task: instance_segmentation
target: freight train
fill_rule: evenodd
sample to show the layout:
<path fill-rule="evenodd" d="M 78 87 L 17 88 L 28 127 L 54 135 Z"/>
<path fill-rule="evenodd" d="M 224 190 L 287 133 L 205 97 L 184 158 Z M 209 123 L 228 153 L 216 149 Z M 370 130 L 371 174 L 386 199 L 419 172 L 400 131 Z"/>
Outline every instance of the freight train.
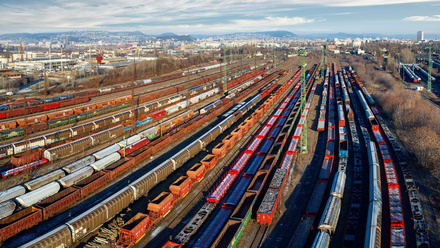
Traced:
<path fill-rule="evenodd" d="M 153 84 L 177 78 L 182 77 L 182 73 L 178 73 L 158 78 L 139 80 L 136 81 L 131 84 L 127 84 L 104 87 L 96 90 L 86 91 L 65 95 L 43 99 L 29 98 L 26 99 L 27 105 L 24 101 L 24 99 L 17 99 L 11 102 L 0 105 L 0 119 L 14 117 L 63 107 L 89 101 L 90 98 L 102 95 L 144 86 L 148 84 Z M 257 66 L 251 66 L 253 67 L 246 66 L 239 74 L 264 66 L 266 64 L 264 63 Z M 201 79 L 192 84 L 197 85 L 206 80 L 212 80 L 217 77 L 213 76 Z M 210 66 L 200 68 L 194 70 L 198 71 L 209 70 Z M 172 85 L 173 88 L 180 84 L 181 82 Z M 178 90 L 183 90 L 185 86 L 180 86 Z"/>
<path fill-rule="evenodd" d="M 369 178 L 370 189 L 369 192 L 369 198 L 368 213 L 366 229 L 364 248 L 377 247 L 381 247 L 381 238 L 382 216 L 382 194 L 380 178 L 380 170 L 379 159 L 378 159 L 376 146 L 374 142 L 370 141 L 367 145 L 369 168 L 370 173 Z"/>
<path fill-rule="evenodd" d="M 404 65 L 402 65 L 402 69 L 405 74 L 409 77 L 409 81 L 413 82 L 415 83 L 420 82 L 421 78 L 415 74 L 413 70 Z"/>
<path fill-rule="evenodd" d="M 110 101 L 99 104 L 94 104 L 78 107 L 71 110 L 63 111 L 49 115 L 45 115 L 28 118 L 26 123 L 24 120 L 12 121 L 0 123 L 0 138 L 5 139 L 23 135 L 26 130 L 27 134 L 75 122 L 110 112 L 121 108 L 128 107 L 131 100 L 131 95 L 116 99 L 116 104 Z M 182 85 L 175 88 L 173 87 L 163 90 L 160 88 L 155 90 L 158 92 L 143 95 L 147 92 L 138 92 L 136 95 L 142 95 L 136 98 L 137 104 L 160 98 L 164 95 L 172 94 L 184 89 Z M 216 87 L 222 86 L 220 78 L 210 84 L 198 85 L 207 81 L 215 79 L 213 78 L 205 78 L 194 83 L 196 85 L 190 89 L 189 95 L 192 96 Z M 259 74 L 263 73 L 264 69 L 260 69 L 241 76 L 237 79 L 232 80 L 228 85 L 228 90 L 243 82 L 253 78 Z M 180 99 L 185 99 L 187 94 L 183 93 L 157 102 L 160 108 L 163 104 L 168 105 Z M 137 109 L 140 111 L 135 114 L 146 117 L 145 116 L 149 110 L 154 109 L 154 106 L 147 106 L 149 105 Z M 142 118 L 140 125 L 141 124 L 145 123 L 146 118 Z"/>
<path fill-rule="evenodd" d="M 210 89 L 215 86 L 215 82 L 196 89 L 197 91 L 202 90 L 207 90 L 209 91 L 193 97 L 188 101 L 184 101 L 160 111 L 152 113 L 150 117 L 141 119 L 136 121 L 136 126 L 141 126 L 150 121 L 171 114 L 188 106 L 188 102 L 193 104 L 210 96 L 219 92 L 218 88 Z M 92 137 L 86 137 L 64 145 L 59 148 L 54 148 L 56 160 L 59 156 L 64 157 L 75 154 L 82 151 L 88 147 L 95 146 L 101 142 L 95 138 L 101 139 L 105 137 L 105 130 L 96 135 L 92 135 Z M 132 111 L 128 111 L 123 113 L 108 117 L 97 121 L 97 123 L 93 122 L 92 130 L 97 130 L 103 127 L 115 124 L 128 119 L 132 116 Z M 153 110 L 158 106 L 174 103 L 181 98 L 185 98 L 185 94 L 181 94 L 174 97 L 168 98 L 152 104 L 136 109 L 138 113 L 143 111 L 148 114 L 149 109 Z M 15 175 L 30 168 L 35 168 L 49 161 L 44 158 L 38 161 L 30 163 L 8 171 L 2 172 L 3 177 Z M 27 147 L 34 148 L 46 146 L 62 140 L 60 139 L 51 140 L 44 136 L 41 138 L 30 139 Z M 66 130 L 68 136 L 61 136 L 65 139 L 81 135 L 86 133 L 84 128 L 87 124 Z M 258 76 L 239 85 L 231 90 L 234 95 L 237 94 L 257 81 L 264 77 Z M 183 114 L 176 120 L 170 123 L 166 122 L 161 124 L 159 133 L 166 131 L 168 126 L 178 125 L 181 121 L 185 121 L 188 117 Z M 4 149 L 8 152 L 13 152 L 16 154 L 24 151 L 26 144 L 22 142 L 12 144 L 12 151 Z M 201 109 L 202 113 L 221 104 L 221 101 L 217 101 Z M 132 125 L 125 125 L 125 130 L 131 129 Z M 119 135 L 120 129 L 111 130 Z M 24 161 L 28 162 L 28 160 L 24 160 L 19 157 L 17 161 Z M 108 137 L 116 135 L 110 132 Z M 48 153 L 47 155 L 50 159 L 54 159 Z M 63 130 L 55 134 L 63 133 Z M 136 144 L 137 147 L 143 144 Z M 10 148 L 10 146 L 5 146 L 5 148 Z M 150 132 L 154 136 L 154 132 Z M 7 156 L 6 152 L 3 156 Z M 107 122 L 101 122 L 102 120 Z M 131 147 L 129 150 L 133 150 Z"/>
<path fill-rule="evenodd" d="M 29 139 L 26 147 L 26 141 L 21 141 L 6 145 L 0 146 L 0 157 L 5 157 L 15 155 L 23 152 L 26 148 L 33 149 L 40 147 L 44 147 L 68 139 L 78 137 L 95 130 L 101 130 L 102 128 L 123 123 L 128 120 L 132 119 L 134 115 L 138 116 L 137 123 L 139 126 L 154 120 L 173 113 L 188 106 L 187 101 L 178 102 L 186 98 L 186 94 L 183 93 L 172 97 L 163 99 L 158 101 L 135 109 L 134 111 L 130 110 L 81 125 L 56 132 Z M 189 103 L 194 104 L 219 92 L 219 88 L 215 88 L 206 92 L 191 98 Z M 77 119 L 77 116 L 82 116 L 84 115 L 78 114 L 56 120 L 58 123 L 63 122 L 72 122 Z M 203 87 L 192 92 L 203 92 Z M 176 102 L 178 103 L 167 108 L 159 110 Z M 124 97 L 124 99 L 131 99 L 131 97 Z M 209 87 L 204 89 L 209 89 Z"/>
<path fill-rule="evenodd" d="M 233 114 L 227 117 L 213 128 L 193 142 L 152 170 L 99 204 L 93 207 L 79 216 L 67 222 L 63 225 L 25 245 L 25 247 L 39 247 L 64 245 L 68 246 L 77 242 L 86 235 L 89 231 L 97 228 L 125 208 L 132 202 L 138 199 L 149 191 L 155 185 L 165 179 L 170 174 L 182 166 L 188 160 L 196 154 L 233 124 L 239 118 L 261 100 L 261 95 L 258 95 L 246 103 L 237 115 Z M 86 232 L 79 232 L 79 230 L 86 230 Z"/>
<path fill-rule="evenodd" d="M 404 216 L 402 202 L 401 188 L 398 182 L 397 172 L 395 166 L 389 147 L 377 121 L 375 116 L 367 111 L 365 111 L 364 115 L 370 123 L 370 126 L 379 149 L 377 150 L 370 145 L 370 150 L 373 152 L 368 156 L 374 156 L 375 152 L 377 156 L 381 155 L 382 160 L 385 171 L 387 186 L 389 204 L 390 222 L 390 243 L 391 247 L 406 247 L 406 234 Z M 381 212 L 377 211 L 380 204 L 378 196 L 380 187 L 379 181 L 376 182 L 377 178 L 370 178 L 371 183 L 370 192 L 373 192 L 375 200 L 372 199 L 370 194 L 369 217 L 373 218 L 367 222 L 367 231 L 366 235 L 370 239 L 364 244 L 380 245 L 380 236 L 377 232 L 381 232 L 379 225 L 378 225 L 382 220 Z M 360 90 L 356 89 L 358 94 L 359 99 L 364 108 L 368 105 Z M 372 232 L 376 232 L 376 235 L 371 235 Z M 379 161 L 376 159 L 370 158 L 374 161 Z"/>
<path fill-rule="evenodd" d="M 115 177 L 132 166 L 136 161 L 144 159 L 152 150 L 142 150 L 141 153 L 137 152 L 130 158 L 125 158 L 118 161 L 107 167 L 108 161 L 103 165 L 96 164 L 92 167 L 92 163 L 96 163 L 96 157 L 106 155 L 99 152 L 93 155 L 94 159 L 85 158 L 63 168 L 68 173 L 73 172 L 65 177 L 70 177 L 63 181 L 67 187 L 72 181 L 76 181 L 74 174 L 79 174 L 83 173 L 91 167 L 93 170 L 101 170 L 84 180 L 84 183 L 78 182 L 75 188 L 70 187 L 43 201 L 37 204 L 37 208 L 33 207 L 26 208 L 27 213 L 21 213 L 20 216 L 27 216 L 19 220 L 13 225 L 4 227 L 0 225 L 0 233 L 9 230 L 7 235 L 4 235 L 3 240 L 13 235 L 38 223 L 42 213 L 44 219 L 48 218 L 55 213 L 62 211 L 79 199 L 78 194 L 85 196 L 98 187 L 109 180 Z M 218 135 L 228 126 L 230 126 L 236 118 L 240 118 L 241 114 L 230 116 L 210 131 L 191 144 L 186 148 L 140 179 L 130 185 L 127 190 L 133 193 L 136 199 L 140 197 L 139 191 L 147 190 L 151 187 L 153 182 L 159 182 L 165 176 L 172 171 L 176 169 L 195 152 L 203 147 Z M 267 93 L 265 90 L 244 105 L 240 110 L 242 112 L 246 111 L 254 105 L 256 100 Z M 117 199 L 122 200 L 125 196 L 117 194 L 111 204 Z M 142 140 L 131 138 L 132 145 Z M 60 194 L 70 196 L 60 199 Z M 37 209 L 42 205 L 43 213 Z M 161 147 L 162 141 L 155 145 Z M 119 156 L 112 152 L 112 157 Z M 116 208 L 120 207 L 121 203 L 117 203 Z M 100 205 L 108 204 L 107 200 Z M 150 135 L 148 131 L 144 136 Z M 118 153 L 127 152 L 119 150 Z M 107 157 L 102 157 L 102 162 Z M 105 166 L 105 172 L 101 171 Z M 76 192 L 78 186 L 80 190 Z M 31 222 L 29 218 L 34 218 Z M 28 224 L 24 225 L 28 219 Z M 126 142 L 121 143 L 125 146 Z M 107 209 L 111 212 L 113 209 Z M 212 108 L 213 106 L 205 106 Z M 210 113 L 211 118 L 213 113 Z M 104 214 L 108 217 L 110 215 Z"/>

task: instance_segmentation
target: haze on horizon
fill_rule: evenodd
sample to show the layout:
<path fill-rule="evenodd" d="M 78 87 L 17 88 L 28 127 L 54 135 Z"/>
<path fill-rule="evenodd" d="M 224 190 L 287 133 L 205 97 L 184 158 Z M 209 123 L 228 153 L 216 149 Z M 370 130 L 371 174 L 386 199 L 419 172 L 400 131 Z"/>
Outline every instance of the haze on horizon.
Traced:
<path fill-rule="evenodd" d="M 422 30 L 426 33 L 440 33 L 438 26 L 440 22 L 440 0 L 337 0 L 333 1 L 317 0 L 252 0 L 227 0 L 223 1 L 203 0 L 171 0 L 158 2 L 153 0 L 134 0 L 130 1 L 114 0 L 101 1 L 95 0 L 42 0 L 38 1 L 28 0 L 0 1 L 0 13 L 2 23 L 0 27 L 0 34 L 30 32 L 28 33 L 93 30 L 119 31 L 140 31 L 146 34 L 159 34 L 167 32 L 195 34 L 221 34 L 237 32 L 250 32 L 272 30 L 286 30 L 297 34 L 334 33 L 340 32 L 351 33 L 414 34 L 417 30 Z"/>

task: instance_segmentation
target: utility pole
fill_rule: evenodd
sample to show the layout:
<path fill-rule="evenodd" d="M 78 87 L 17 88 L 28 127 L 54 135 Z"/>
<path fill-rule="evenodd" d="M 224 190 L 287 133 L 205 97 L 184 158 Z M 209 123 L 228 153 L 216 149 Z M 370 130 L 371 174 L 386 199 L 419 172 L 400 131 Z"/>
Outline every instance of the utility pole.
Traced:
<path fill-rule="evenodd" d="M 47 95 L 48 93 L 48 87 L 47 76 L 47 72 L 48 71 L 44 72 L 44 95 Z"/>
<path fill-rule="evenodd" d="M 432 57 L 431 51 L 432 53 L 432 43 L 430 43 L 429 46 L 429 53 L 428 70 L 428 83 L 427 88 L 428 86 L 428 91 L 430 92 L 432 91 L 432 87 L 431 83 L 432 83 L 431 77 L 432 69 L 433 65 L 431 55 Z"/>
<path fill-rule="evenodd" d="M 226 48 L 227 47 L 223 46 L 223 50 L 224 54 L 223 59 L 224 66 L 223 67 L 223 81 L 224 95 L 226 95 L 228 91 L 227 90 L 227 77 L 226 72 L 227 74 L 226 68 L 227 70 L 226 66 L 227 62 L 226 61 Z"/>
<path fill-rule="evenodd" d="M 61 68 L 62 73 L 63 71 L 63 64 L 62 60 L 63 50 L 64 49 L 60 48 L 61 52 L 60 58 Z"/>
<path fill-rule="evenodd" d="M 89 56 L 90 70 L 90 75 L 91 77 L 93 73 L 92 69 L 92 65 L 91 52 L 91 47 L 89 47 Z"/>
<path fill-rule="evenodd" d="M 276 61 L 276 49 L 274 45 L 273 56 L 274 64 L 274 68 L 278 67 L 277 66 Z"/>
<path fill-rule="evenodd" d="M 306 84 L 305 69 L 306 71 L 305 64 L 305 50 L 303 50 L 302 53 L 302 63 L 301 84 L 301 99 L 300 112 L 301 114 L 305 110 L 306 102 Z M 307 149 L 307 118 L 306 118 L 303 124 L 301 134 L 300 141 L 300 145 L 301 153 L 305 154 L 308 152 Z"/>
<path fill-rule="evenodd" d="M 156 51 L 156 44 L 154 44 L 154 58 L 153 62 L 154 61 L 153 65 L 154 71 L 154 75 L 157 76 L 157 66 L 156 62 L 157 64 Z"/>
<path fill-rule="evenodd" d="M 134 53 L 133 60 L 134 71 L 133 82 L 135 82 L 137 77 L 136 76 L 136 56 Z"/>
<path fill-rule="evenodd" d="M 324 69 L 325 71 L 324 64 L 324 44 L 322 44 L 321 49 L 322 47 L 321 52 L 321 74 L 320 76 L 323 81 L 324 78 Z"/>
<path fill-rule="evenodd" d="M 49 46 L 49 69 L 52 69 L 51 54 L 51 43 Z"/>

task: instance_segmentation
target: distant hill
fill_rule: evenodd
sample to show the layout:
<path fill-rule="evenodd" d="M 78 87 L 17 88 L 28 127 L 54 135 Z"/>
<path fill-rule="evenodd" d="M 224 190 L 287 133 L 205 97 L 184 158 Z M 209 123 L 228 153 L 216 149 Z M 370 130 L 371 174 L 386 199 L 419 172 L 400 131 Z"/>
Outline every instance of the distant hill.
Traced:
<path fill-rule="evenodd" d="M 189 35 L 179 35 L 172 33 L 165 33 L 156 37 L 157 39 L 166 40 L 172 40 L 186 42 L 193 42 L 196 40 L 193 36 Z"/>
<path fill-rule="evenodd" d="M 22 33 L 4 34 L 0 35 L 0 40 L 7 40 L 16 42 L 22 39 L 26 42 L 51 41 L 63 41 L 66 36 L 69 41 L 82 42 L 91 42 L 95 41 L 112 42 L 127 42 L 144 40 L 153 36 L 146 35 L 143 33 L 138 31 L 130 32 L 119 32 L 97 31 L 75 31 L 73 32 L 67 32 L 45 33 Z"/>
<path fill-rule="evenodd" d="M 277 31 L 271 31 L 251 32 L 242 32 L 229 34 L 219 35 L 215 37 L 220 37 L 226 39 L 275 39 L 273 38 L 280 39 L 293 39 L 297 38 L 297 35 L 293 33 L 288 31 L 279 30 Z"/>
<path fill-rule="evenodd" d="M 254 34 L 260 35 L 264 35 L 273 37 L 278 38 L 292 38 L 297 37 L 297 35 L 291 32 L 287 31 L 277 30 L 279 31 L 268 31 L 258 32 L 254 32 Z"/>

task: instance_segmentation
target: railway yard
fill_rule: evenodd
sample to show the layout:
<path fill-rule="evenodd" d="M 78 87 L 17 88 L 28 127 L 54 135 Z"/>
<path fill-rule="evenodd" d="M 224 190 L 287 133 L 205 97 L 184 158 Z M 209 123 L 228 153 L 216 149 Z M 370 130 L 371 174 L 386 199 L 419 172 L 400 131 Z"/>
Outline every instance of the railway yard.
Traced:
<path fill-rule="evenodd" d="M 249 60 L 228 64 L 226 77 L 220 63 L 162 77 L 43 99 L 28 97 L 0 107 L 1 144 L 0 149 L 0 244 L 4 247 L 290 247 L 433 247 L 416 183 L 408 170 L 404 149 L 381 115 L 380 109 L 347 60 L 332 57 L 322 66 L 315 56 L 308 56 L 303 68 L 299 57 L 290 58 L 278 64 L 267 60 Z"/>

